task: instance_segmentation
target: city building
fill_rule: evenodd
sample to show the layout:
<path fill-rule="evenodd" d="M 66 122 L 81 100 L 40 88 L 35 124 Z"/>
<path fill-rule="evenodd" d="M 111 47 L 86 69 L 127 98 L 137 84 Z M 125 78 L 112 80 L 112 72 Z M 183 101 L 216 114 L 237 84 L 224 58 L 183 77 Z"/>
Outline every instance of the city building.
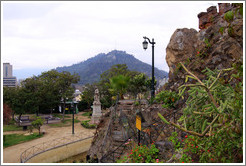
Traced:
<path fill-rule="evenodd" d="M 17 81 L 16 77 L 14 77 L 12 73 L 13 73 L 12 70 L 12 65 L 9 64 L 11 63 L 3 63 L 3 86 L 12 87 L 16 87 L 17 83 Z"/>

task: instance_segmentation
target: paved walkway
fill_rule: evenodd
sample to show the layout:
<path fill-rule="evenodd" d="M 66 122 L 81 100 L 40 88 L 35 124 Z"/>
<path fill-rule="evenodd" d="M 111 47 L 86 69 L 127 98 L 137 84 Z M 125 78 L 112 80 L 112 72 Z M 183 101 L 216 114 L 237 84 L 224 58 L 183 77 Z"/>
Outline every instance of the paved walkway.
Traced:
<path fill-rule="evenodd" d="M 41 131 L 44 130 L 45 132 L 44 136 L 38 139 L 33 140 L 28 142 L 23 143 L 8 147 L 3 149 L 3 163 L 20 163 L 20 156 L 22 152 L 31 147 L 44 142 L 50 141 L 57 138 L 68 136 L 72 135 L 72 126 L 64 127 L 51 127 L 47 125 L 45 125 L 41 127 Z M 89 136 L 87 135 L 89 134 L 93 135 L 95 131 L 95 129 L 86 129 L 83 127 L 82 127 L 80 123 L 75 123 L 74 132 L 77 133 L 84 132 L 84 131 L 88 133 L 86 136 L 85 134 L 85 138 Z M 87 120 L 88 118 L 80 115 L 83 113 L 78 113 L 80 114 L 75 115 L 75 119 L 77 116 L 79 120 Z M 18 131 L 16 132 L 12 132 L 15 133 L 28 133 L 28 131 Z M 4 134 L 8 134 L 11 132 L 4 132 Z"/>

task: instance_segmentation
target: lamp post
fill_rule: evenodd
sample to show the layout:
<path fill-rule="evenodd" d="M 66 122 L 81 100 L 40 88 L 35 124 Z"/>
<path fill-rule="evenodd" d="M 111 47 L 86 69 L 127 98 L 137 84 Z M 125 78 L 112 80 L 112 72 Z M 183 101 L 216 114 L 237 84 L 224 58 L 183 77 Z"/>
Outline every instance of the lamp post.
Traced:
<path fill-rule="evenodd" d="M 72 126 L 72 134 L 74 134 L 74 110 L 75 106 L 74 108 L 74 102 L 72 101 L 71 107 L 73 115 Z"/>
<path fill-rule="evenodd" d="M 155 93 L 154 80 L 154 44 L 157 44 L 153 41 L 155 40 L 153 38 L 151 43 L 150 39 L 145 36 L 142 38 L 144 38 L 144 42 L 142 43 L 143 45 L 144 50 L 146 50 L 148 47 L 148 43 L 152 44 L 152 75 L 151 90 L 151 98 L 154 98 L 155 97 Z"/>

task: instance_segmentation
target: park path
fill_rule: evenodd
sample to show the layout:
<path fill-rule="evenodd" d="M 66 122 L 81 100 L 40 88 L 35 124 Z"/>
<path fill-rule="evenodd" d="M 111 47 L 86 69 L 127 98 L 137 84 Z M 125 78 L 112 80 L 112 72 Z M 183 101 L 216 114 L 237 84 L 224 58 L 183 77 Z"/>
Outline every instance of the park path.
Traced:
<path fill-rule="evenodd" d="M 40 138 L 27 142 L 8 147 L 3 149 L 3 163 L 20 163 L 20 156 L 22 152 L 31 147 L 41 143 L 50 141 L 54 139 L 63 137 L 68 136 L 72 136 L 72 126 L 64 127 L 51 127 L 47 125 L 43 125 L 41 128 L 41 132 L 43 129 L 45 132 L 44 136 Z M 74 127 L 74 131 L 75 133 L 86 132 L 85 139 L 89 135 L 93 136 L 95 129 L 87 129 L 83 127 L 82 127 L 80 123 L 75 123 Z M 75 115 L 75 119 L 77 115 L 79 120 L 87 120 L 88 118 L 80 115 L 83 113 L 78 113 L 80 114 Z M 15 133 L 22 133 L 24 131 L 19 131 L 17 132 L 12 132 Z M 11 132 L 4 132 L 4 134 L 8 134 Z M 25 133 L 28 133 L 28 131 L 27 131 L 24 132 Z"/>

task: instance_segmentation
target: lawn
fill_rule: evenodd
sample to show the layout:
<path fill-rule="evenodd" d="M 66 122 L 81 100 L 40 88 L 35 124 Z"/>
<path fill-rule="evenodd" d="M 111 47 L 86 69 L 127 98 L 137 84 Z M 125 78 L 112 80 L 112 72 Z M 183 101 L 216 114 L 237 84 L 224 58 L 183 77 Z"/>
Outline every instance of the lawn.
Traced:
<path fill-rule="evenodd" d="M 52 124 L 48 124 L 49 126 L 54 127 L 63 127 L 70 126 L 72 123 L 72 119 L 64 119 L 63 123 L 62 121 L 59 123 Z M 74 123 L 80 123 L 80 120 L 76 119 L 74 119 Z"/>
<path fill-rule="evenodd" d="M 12 124 L 8 125 L 3 125 L 3 132 L 10 131 L 19 131 L 23 130 L 23 127 L 20 127 L 16 125 Z"/>
<path fill-rule="evenodd" d="M 88 111 L 90 112 L 86 112 L 81 115 L 83 116 L 89 116 L 90 117 L 92 113 L 92 111 Z"/>
<path fill-rule="evenodd" d="M 4 135 L 3 138 L 3 148 L 4 148 L 18 144 L 29 141 L 35 139 L 39 138 L 43 136 L 42 133 L 40 136 L 38 133 L 34 133 L 29 135 L 19 134 L 12 134 Z"/>

